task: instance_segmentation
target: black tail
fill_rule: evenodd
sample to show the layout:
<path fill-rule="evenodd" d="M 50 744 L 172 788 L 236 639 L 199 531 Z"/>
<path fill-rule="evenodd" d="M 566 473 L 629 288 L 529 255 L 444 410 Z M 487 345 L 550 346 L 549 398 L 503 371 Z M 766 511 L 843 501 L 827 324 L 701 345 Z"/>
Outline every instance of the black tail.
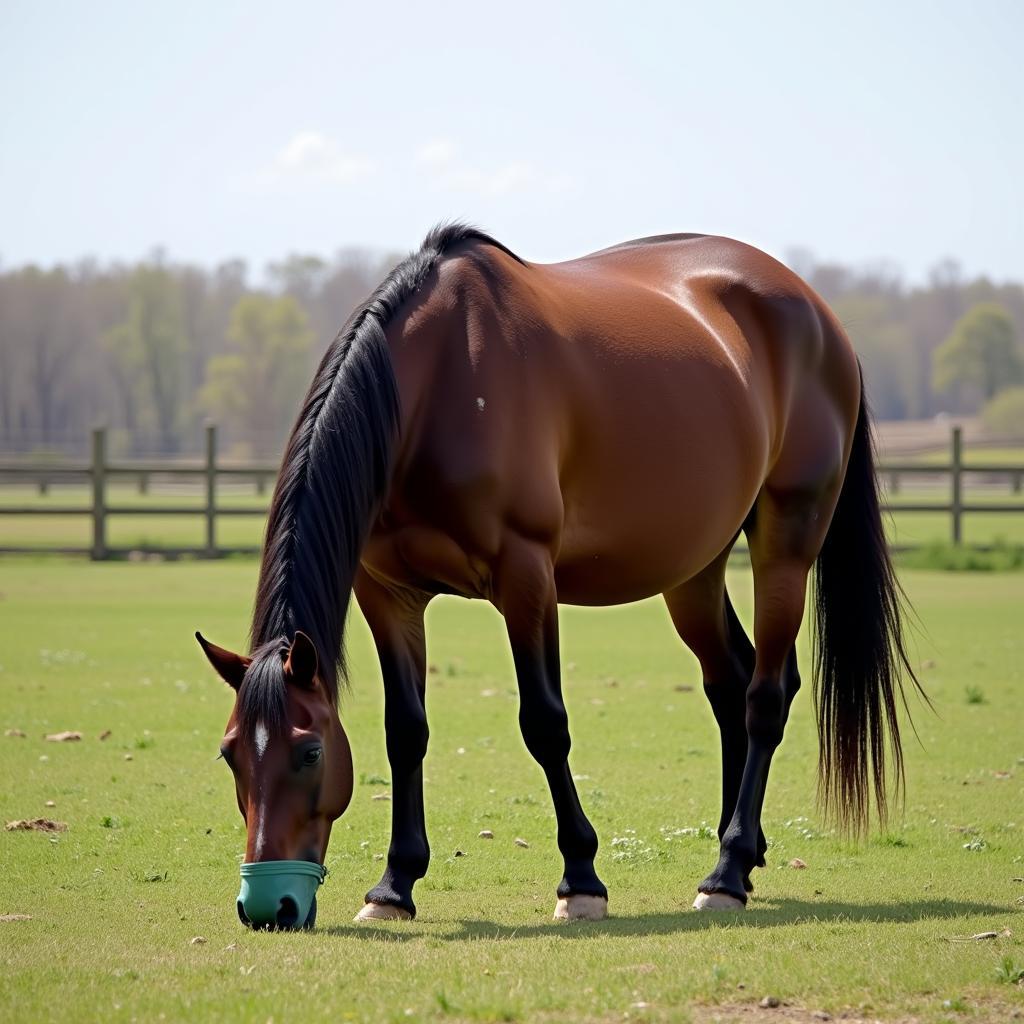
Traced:
<path fill-rule="evenodd" d="M 815 687 L 821 752 L 819 793 L 823 808 L 844 830 L 862 834 L 869 824 L 871 789 L 881 823 L 885 823 L 887 811 L 886 763 L 888 745 L 897 797 L 902 795 L 904 774 L 897 706 L 901 702 L 907 707 L 900 674 L 904 673 L 921 689 L 907 656 L 901 619 L 905 599 L 888 554 L 880 508 L 869 413 L 862 390 L 861 403 L 846 475 L 833 519 L 815 568 L 815 622 L 816 626 Z"/>

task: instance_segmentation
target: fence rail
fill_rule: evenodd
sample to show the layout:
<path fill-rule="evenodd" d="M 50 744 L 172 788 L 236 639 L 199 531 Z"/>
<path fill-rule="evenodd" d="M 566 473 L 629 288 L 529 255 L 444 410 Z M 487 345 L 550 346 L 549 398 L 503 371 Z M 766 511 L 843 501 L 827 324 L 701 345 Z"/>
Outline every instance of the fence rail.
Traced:
<path fill-rule="evenodd" d="M 160 553 L 214 558 L 226 555 L 258 553 L 258 546 L 226 546 L 217 544 L 217 521 L 219 517 L 266 516 L 266 507 L 227 507 L 218 505 L 218 479 L 252 480 L 261 495 L 277 472 L 277 464 L 218 462 L 217 427 L 210 424 L 205 430 L 205 457 L 199 462 L 109 460 L 106 429 L 98 428 L 92 432 L 91 459 L 87 462 L 32 462 L 20 459 L 0 460 L 0 480 L 35 484 L 44 495 L 52 482 L 89 481 L 91 498 L 88 505 L 0 505 L 0 516 L 75 516 L 91 518 L 92 539 L 89 547 L 6 546 L 0 539 L 0 552 L 88 554 L 94 561 L 123 556 L 135 549 L 114 547 L 109 543 L 107 525 L 111 516 L 190 516 L 203 518 L 205 543 L 200 547 L 160 546 Z M 898 495 L 904 477 L 949 477 L 951 500 L 932 502 L 903 501 L 886 503 L 885 511 L 946 514 L 950 521 L 950 539 L 955 546 L 963 543 L 963 520 L 966 515 L 993 513 L 1024 513 L 1024 502 L 969 502 L 964 498 L 964 480 L 969 474 L 1008 479 L 1012 493 L 1021 494 L 1024 466 L 991 462 L 964 464 L 962 428 L 952 427 L 948 463 L 884 461 L 877 469 L 890 494 Z M 201 479 L 203 503 L 192 505 L 110 505 L 107 487 L 110 480 L 135 479 L 140 494 L 147 494 L 152 476 Z"/>

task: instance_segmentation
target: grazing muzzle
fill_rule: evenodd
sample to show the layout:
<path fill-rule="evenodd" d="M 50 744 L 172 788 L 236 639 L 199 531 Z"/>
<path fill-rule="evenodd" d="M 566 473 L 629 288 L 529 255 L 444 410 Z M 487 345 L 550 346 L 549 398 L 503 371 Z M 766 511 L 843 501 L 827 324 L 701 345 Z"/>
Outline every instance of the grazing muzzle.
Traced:
<path fill-rule="evenodd" d="M 316 917 L 316 893 L 327 873 L 326 866 L 308 861 L 279 860 L 240 864 L 241 886 L 237 902 L 238 915 L 243 924 L 251 928 L 290 930 L 313 927 Z"/>

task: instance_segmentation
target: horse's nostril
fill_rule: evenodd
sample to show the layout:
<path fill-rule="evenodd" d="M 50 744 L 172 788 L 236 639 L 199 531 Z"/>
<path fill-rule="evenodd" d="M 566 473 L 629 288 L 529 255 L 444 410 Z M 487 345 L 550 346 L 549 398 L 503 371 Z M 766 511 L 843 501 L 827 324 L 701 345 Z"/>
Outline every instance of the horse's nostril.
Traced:
<path fill-rule="evenodd" d="M 238 916 L 242 924 L 248 927 L 252 927 L 252 923 L 246 914 L 244 910 L 242 901 L 240 899 L 236 901 L 236 907 Z"/>
<path fill-rule="evenodd" d="M 289 929 L 295 928 L 298 922 L 299 915 L 297 903 L 290 897 L 286 896 L 281 898 L 281 905 L 277 913 L 277 927 Z"/>

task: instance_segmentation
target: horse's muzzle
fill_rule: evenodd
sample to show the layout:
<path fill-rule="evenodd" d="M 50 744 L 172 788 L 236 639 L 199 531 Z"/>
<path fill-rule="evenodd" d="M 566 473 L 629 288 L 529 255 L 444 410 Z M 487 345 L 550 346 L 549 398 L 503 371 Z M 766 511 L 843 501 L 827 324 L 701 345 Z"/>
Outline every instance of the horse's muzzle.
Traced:
<path fill-rule="evenodd" d="M 308 861 L 281 860 L 240 864 L 241 886 L 237 902 L 238 917 L 246 926 L 257 929 L 280 930 L 308 929 L 313 927 L 316 917 L 316 893 L 326 874 L 326 866 Z"/>

